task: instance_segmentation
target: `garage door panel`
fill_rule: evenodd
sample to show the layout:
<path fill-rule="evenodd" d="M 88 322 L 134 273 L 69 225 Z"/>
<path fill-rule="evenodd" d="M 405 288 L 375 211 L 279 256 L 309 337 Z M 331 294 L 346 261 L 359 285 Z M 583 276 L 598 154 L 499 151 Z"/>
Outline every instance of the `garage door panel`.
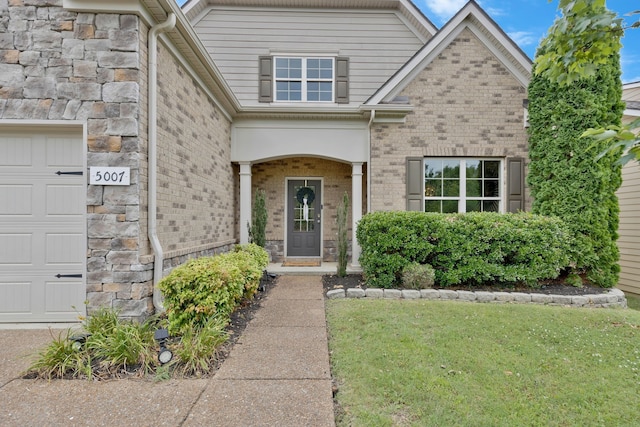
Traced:
<path fill-rule="evenodd" d="M 86 272 L 86 176 L 78 174 L 57 174 L 56 172 L 79 172 L 84 170 L 85 149 L 81 131 L 72 135 L 51 129 L 41 133 L 32 129 L 22 132 L 3 133 L 0 124 L 0 322 L 36 322 L 77 321 L 78 314 L 85 312 L 86 286 L 84 277 Z"/>
<path fill-rule="evenodd" d="M 0 140 L 0 166 L 7 166 L 13 168 L 32 166 L 32 160 L 33 142 L 31 137 L 8 136 Z"/>
<path fill-rule="evenodd" d="M 33 237 L 33 233 L 24 233 L 20 234 L 16 233 L 2 233 L 0 236 L 0 266 L 19 265 L 31 265 L 33 261 L 33 247 L 32 243 Z"/>
<path fill-rule="evenodd" d="M 30 313 L 31 307 L 32 286 L 31 282 L 10 281 L 0 281 L 0 313 Z"/>
<path fill-rule="evenodd" d="M 5 215 L 32 215 L 32 195 L 33 185 L 0 185 L 0 199 L 2 202 L 0 205 L 0 216 Z"/>
<path fill-rule="evenodd" d="M 46 150 L 46 166 L 51 167 L 81 167 L 83 164 L 83 151 L 81 146 L 82 140 L 63 138 L 54 138 L 50 137 L 47 139 Z"/>
<path fill-rule="evenodd" d="M 48 185 L 46 188 L 46 215 L 83 215 L 85 210 L 84 200 L 86 189 L 84 185 Z"/>
<path fill-rule="evenodd" d="M 85 251 L 86 242 L 83 234 L 58 234 L 48 233 L 46 239 L 45 266 L 61 266 L 82 268 L 82 256 Z"/>
<path fill-rule="evenodd" d="M 84 313 L 84 308 L 85 292 L 84 287 L 80 281 L 61 281 L 51 282 L 49 281 L 45 283 L 46 294 L 45 303 L 45 312 L 49 314 L 52 313 L 69 313 L 73 316 Z"/>

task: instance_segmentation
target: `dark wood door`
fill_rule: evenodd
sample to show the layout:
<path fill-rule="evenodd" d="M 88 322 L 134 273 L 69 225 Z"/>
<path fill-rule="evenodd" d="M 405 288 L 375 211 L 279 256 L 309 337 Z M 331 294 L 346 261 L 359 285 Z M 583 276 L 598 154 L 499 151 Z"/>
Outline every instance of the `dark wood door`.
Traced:
<path fill-rule="evenodd" d="M 321 202 L 321 180 L 293 179 L 288 181 L 287 190 L 287 257 L 320 257 L 321 227 L 322 220 L 321 213 L 322 209 Z"/>

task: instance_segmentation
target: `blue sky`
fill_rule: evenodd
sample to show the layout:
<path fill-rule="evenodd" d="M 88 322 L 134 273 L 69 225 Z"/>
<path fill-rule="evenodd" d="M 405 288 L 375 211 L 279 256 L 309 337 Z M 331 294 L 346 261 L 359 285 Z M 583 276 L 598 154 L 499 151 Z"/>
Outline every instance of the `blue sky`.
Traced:
<path fill-rule="evenodd" d="M 477 0 L 480 5 L 520 47 L 533 60 L 538 43 L 545 35 L 559 13 L 557 9 L 559 1 L 537 0 Z M 621 52 L 622 80 L 626 83 L 640 81 L 640 28 L 627 31 L 622 41 L 623 47 Z M 440 29 L 468 0 L 412 0 L 436 26 Z M 607 7 L 623 18 L 628 25 L 636 20 L 640 19 L 640 15 L 624 16 L 631 11 L 640 10 L 640 0 L 607 0 Z M 183 4 L 186 0 L 177 0 L 177 4 Z"/>

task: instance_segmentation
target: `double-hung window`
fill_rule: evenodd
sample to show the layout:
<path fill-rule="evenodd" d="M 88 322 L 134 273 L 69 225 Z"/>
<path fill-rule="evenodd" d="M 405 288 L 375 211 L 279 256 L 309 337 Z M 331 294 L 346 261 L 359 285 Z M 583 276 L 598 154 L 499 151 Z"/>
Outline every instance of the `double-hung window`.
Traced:
<path fill-rule="evenodd" d="M 424 210 L 428 212 L 452 213 L 459 212 L 502 212 L 502 161 L 498 159 L 448 158 L 424 158 Z"/>
<path fill-rule="evenodd" d="M 334 102 L 334 58 L 275 57 L 275 101 L 294 102 Z"/>
<path fill-rule="evenodd" d="M 318 56 L 314 57 L 279 56 L 260 56 L 258 71 L 258 101 L 266 103 L 277 102 L 302 103 L 349 104 L 349 58 L 345 57 Z"/>

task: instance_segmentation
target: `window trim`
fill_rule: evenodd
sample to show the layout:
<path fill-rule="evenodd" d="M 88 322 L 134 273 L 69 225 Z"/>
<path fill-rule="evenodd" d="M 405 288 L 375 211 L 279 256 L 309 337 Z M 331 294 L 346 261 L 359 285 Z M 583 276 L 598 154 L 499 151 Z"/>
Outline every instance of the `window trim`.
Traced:
<path fill-rule="evenodd" d="M 498 213 L 504 213 L 505 211 L 505 160 L 504 158 L 482 157 L 457 157 L 435 156 L 426 156 L 422 158 L 422 177 L 421 181 L 422 185 L 422 211 L 425 211 L 426 202 L 436 200 L 440 201 L 447 200 L 458 200 L 458 213 L 466 213 L 466 202 L 470 200 L 491 201 L 493 200 L 498 201 Z M 425 196 L 426 182 L 426 162 L 429 160 L 443 160 L 441 161 L 454 160 L 460 162 L 459 191 L 458 197 L 448 196 Z M 467 181 L 466 174 L 466 163 L 468 160 L 479 161 L 495 161 L 499 162 L 498 172 L 499 171 L 498 181 L 499 196 L 495 197 L 466 197 L 466 185 Z"/>
<path fill-rule="evenodd" d="M 273 78 L 273 102 L 280 103 L 310 103 L 317 104 L 319 103 L 332 104 L 336 103 L 336 57 L 332 56 L 298 56 L 278 55 L 273 57 L 273 68 L 272 72 Z M 302 64 L 301 69 L 301 79 L 281 78 L 277 78 L 277 64 L 279 59 L 300 59 Z M 330 79 L 326 78 L 309 79 L 308 74 L 308 60 L 322 60 L 330 59 L 332 76 Z M 331 82 L 331 100 L 327 101 L 323 100 L 313 101 L 308 100 L 308 82 Z M 278 82 L 299 82 L 301 83 L 301 100 L 282 100 L 278 99 Z"/>

